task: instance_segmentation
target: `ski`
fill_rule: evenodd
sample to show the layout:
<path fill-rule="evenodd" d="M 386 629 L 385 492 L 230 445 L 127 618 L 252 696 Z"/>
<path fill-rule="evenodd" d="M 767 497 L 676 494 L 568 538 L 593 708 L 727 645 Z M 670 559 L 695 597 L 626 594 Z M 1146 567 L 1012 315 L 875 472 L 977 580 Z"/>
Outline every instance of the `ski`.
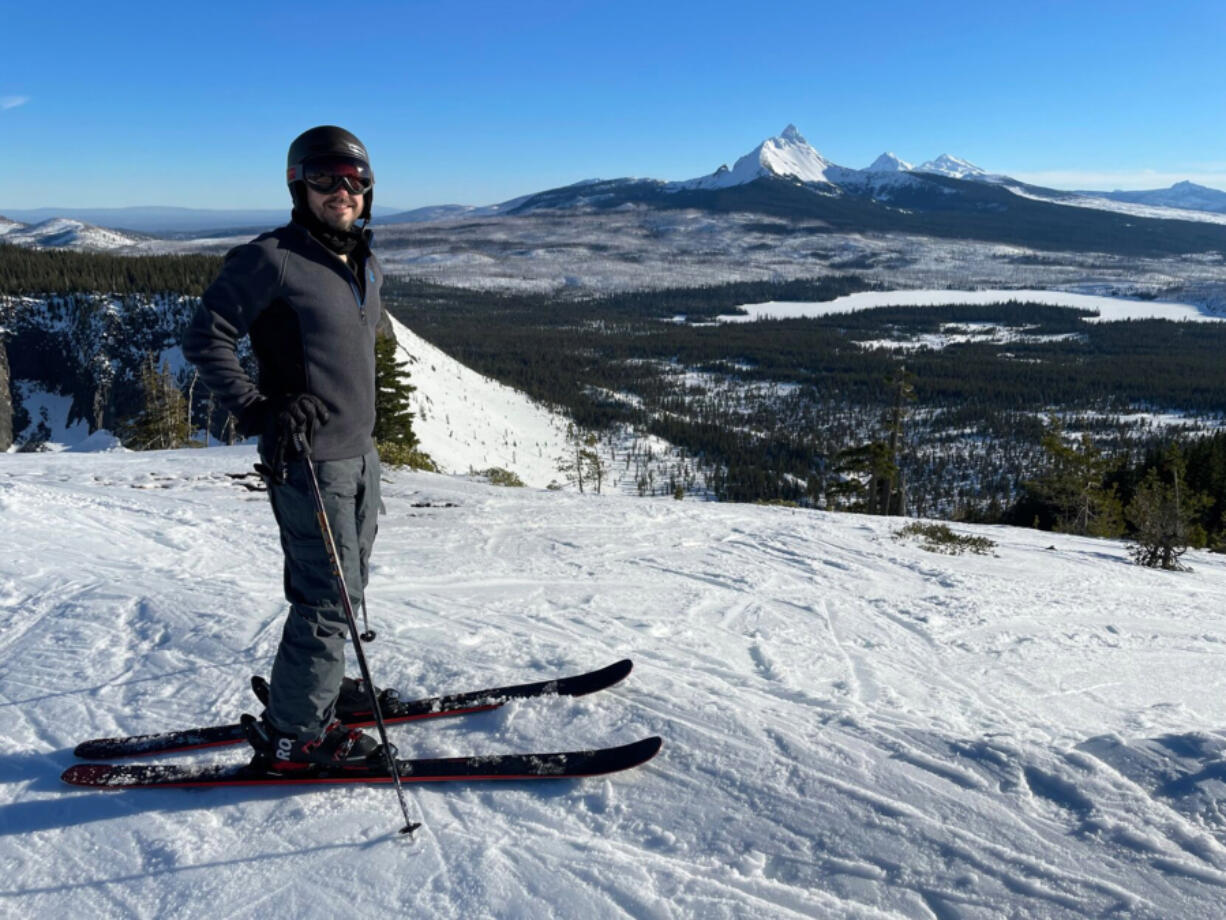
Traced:
<path fill-rule="evenodd" d="M 631 659 L 624 659 L 604 668 L 573 676 L 407 701 L 391 699 L 381 704 L 385 724 L 464 715 L 497 709 L 510 700 L 552 695 L 565 696 L 581 696 L 602 690 L 621 682 L 633 667 Z M 96 739 L 83 742 L 74 749 L 74 755 L 82 759 L 105 760 L 168 753 L 237 744 L 247 740 L 241 724 L 235 723 L 154 734 Z M 374 724 L 373 712 L 359 711 L 345 715 L 344 721 L 355 728 Z M 264 686 L 261 678 L 254 678 L 253 682 L 258 696 Z"/>
<path fill-rule="evenodd" d="M 596 749 L 548 753 L 519 753 L 397 761 L 401 783 L 466 782 L 559 779 L 596 776 L 625 770 L 645 763 L 659 752 L 663 739 L 653 736 L 626 745 Z M 71 785 L 112 789 L 279 785 L 317 785 L 392 782 L 387 766 L 337 768 L 313 766 L 275 772 L 262 767 L 259 757 L 244 765 L 132 764 L 77 764 L 65 770 L 60 779 Z"/>

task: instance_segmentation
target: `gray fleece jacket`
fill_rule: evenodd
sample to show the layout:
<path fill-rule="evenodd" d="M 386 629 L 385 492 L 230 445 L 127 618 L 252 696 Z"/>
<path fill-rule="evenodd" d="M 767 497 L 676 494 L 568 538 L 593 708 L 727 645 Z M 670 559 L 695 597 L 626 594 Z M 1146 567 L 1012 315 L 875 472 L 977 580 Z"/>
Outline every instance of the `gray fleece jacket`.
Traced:
<path fill-rule="evenodd" d="M 381 311 L 379 291 L 384 275 L 369 247 L 370 233 L 352 257 L 357 266 L 356 273 L 300 225 L 292 222 L 229 251 L 217 278 L 207 289 L 181 340 L 185 357 L 199 369 L 201 377 L 226 409 L 238 416 L 259 399 L 310 393 L 324 401 L 331 419 L 314 434 L 313 453 L 318 461 L 360 457 L 373 447 L 372 433 L 375 419 L 375 332 Z M 249 377 L 237 357 L 237 342 L 248 334 L 258 362 L 258 384 Z M 267 457 L 274 453 L 276 432 L 269 426 L 261 434 L 261 452 Z"/>

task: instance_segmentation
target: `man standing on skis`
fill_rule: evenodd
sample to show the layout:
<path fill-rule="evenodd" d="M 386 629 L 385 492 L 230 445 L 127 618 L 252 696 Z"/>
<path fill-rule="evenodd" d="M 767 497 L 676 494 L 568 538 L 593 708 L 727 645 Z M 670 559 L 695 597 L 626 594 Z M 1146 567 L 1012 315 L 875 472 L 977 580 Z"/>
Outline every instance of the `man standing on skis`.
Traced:
<path fill-rule="evenodd" d="M 354 135 L 338 127 L 322 126 L 308 130 L 290 144 L 286 177 L 294 205 L 290 223 L 231 250 L 185 332 L 182 350 L 223 405 L 236 416 L 241 434 L 259 437 L 259 451 L 284 554 L 284 587 L 290 608 L 271 673 L 270 696 L 254 742 L 273 757 L 274 765 L 363 763 L 378 749 L 374 739 L 335 720 L 342 685 L 347 624 L 336 579 L 321 536 L 307 471 L 296 443 L 304 438 L 313 461 L 352 606 L 360 606 L 380 503 L 380 467 L 372 436 L 375 417 L 375 329 L 380 317 L 381 268 L 371 250 L 370 220 L 374 178 L 366 148 Z M 237 342 L 248 335 L 258 364 L 258 383 L 247 374 L 237 356 Z"/>

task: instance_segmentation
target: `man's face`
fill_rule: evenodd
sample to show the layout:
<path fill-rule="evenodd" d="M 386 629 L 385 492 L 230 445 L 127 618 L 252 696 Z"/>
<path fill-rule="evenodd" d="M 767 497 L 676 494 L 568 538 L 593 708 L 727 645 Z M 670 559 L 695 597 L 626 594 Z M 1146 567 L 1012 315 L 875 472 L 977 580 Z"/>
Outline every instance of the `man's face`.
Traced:
<path fill-rule="evenodd" d="M 306 189 L 308 206 L 316 218 L 336 230 L 346 231 L 357 221 L 363 209 L 364 195 L 350 192 L 342 183 L 332 192 L 325 194 L 318 192 L 308 185 Z"/>

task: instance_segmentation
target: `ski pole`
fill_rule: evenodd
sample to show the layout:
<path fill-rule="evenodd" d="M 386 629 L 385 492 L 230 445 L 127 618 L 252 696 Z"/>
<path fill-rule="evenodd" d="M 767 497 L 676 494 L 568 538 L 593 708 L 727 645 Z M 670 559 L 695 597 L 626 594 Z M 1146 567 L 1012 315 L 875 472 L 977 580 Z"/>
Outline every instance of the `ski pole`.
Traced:
<path fill-rule="evenodd" d="M 406 824 L 399 832 L 410 836 L 420 826 L 420 822 L 413 822 L 410 816 L 393 749 L 389 742 L 380 706 L 363 649 L 362 642 L 342 570 L 333 534 L 328 519 L 318 481 L 306 439 L 300 431 L 294 434 L 295 442 L 302 455 L 304 465 L 307 471 L 323 542 L 333 568 L 360 670 L 374 714 L 387 765 L 391 775 Z"/>

